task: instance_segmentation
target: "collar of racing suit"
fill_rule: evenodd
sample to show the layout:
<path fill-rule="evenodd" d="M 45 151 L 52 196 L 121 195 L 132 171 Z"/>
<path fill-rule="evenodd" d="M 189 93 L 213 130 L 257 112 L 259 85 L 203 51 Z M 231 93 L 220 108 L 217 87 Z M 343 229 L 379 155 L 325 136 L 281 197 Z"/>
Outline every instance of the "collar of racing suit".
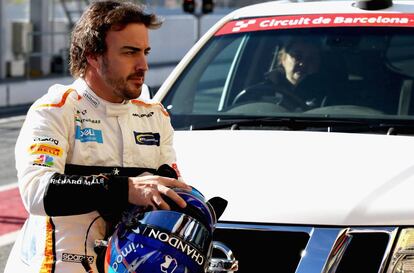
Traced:
<path fill-rule="evenodd" d="M 92 106 L 103 112 L 108 116 L 122 116 L 128 114 L 130 101 L 125 101 L 122 103 L 112 103 L 105 100 L 96 95 L 93 91 L 87 84 L 84 79 L 78 78 L 74 83 L 75 87 L 80 93 L 79 95 L 86 99 Z"/>

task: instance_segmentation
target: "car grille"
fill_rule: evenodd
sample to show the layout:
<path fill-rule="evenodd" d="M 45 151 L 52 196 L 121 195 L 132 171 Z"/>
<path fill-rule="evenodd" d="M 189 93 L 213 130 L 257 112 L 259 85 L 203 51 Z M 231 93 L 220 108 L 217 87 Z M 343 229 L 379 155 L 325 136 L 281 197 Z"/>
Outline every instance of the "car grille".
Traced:
<path fill-rule="evenodd" d="M 276 272 L 281 273 L 360 273 L 381 273 L 385 271 L 386 263 L 398 228 L 388 227 L 313 227 L 305 226 L 261 225 L 225 223 L 219 223 L 214 234 L 214 240 L 222 242 L 231 249 L 239 264 L 238 273 Z M 212 254 L 217 257 L 217 252 Z"/>

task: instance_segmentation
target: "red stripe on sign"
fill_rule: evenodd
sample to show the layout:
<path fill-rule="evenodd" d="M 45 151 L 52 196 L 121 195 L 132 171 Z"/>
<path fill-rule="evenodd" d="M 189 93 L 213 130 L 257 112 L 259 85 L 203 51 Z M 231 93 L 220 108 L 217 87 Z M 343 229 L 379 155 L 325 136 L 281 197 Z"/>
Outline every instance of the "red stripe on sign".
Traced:
<path fill-rule="evenodd" d="M 0 192 L 0 236 L 5 234 L 19 230 L 21 228 L 28 216 L 28 214 L 23 205 L 20 194 L 18 188 L 14 188 Z"/>
<path fill-rule="evenodd" d="M 336 27 L 414 27 L 414 14 L 407 14 L 365 13 L 358 14 L 321 14 L 301 15 L 279 16 L 245 19 L 232 21 L 227 23 L 215 34 L 216 36 L 230 34 L 255 31 L 283 29 L 302 28 Z"/>

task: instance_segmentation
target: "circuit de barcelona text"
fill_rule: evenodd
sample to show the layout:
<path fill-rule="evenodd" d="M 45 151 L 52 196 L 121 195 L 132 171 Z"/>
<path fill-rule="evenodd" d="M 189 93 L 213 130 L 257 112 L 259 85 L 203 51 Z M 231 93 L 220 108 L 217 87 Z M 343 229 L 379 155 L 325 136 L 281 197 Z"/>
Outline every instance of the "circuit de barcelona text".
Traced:
<path fill-rule="evenodd" d="M 333 24 L 357 24 L 355 23 L 364 24 L 373 24 L 384 23 L 401 24 L 405 24 L 409 23 L 409 19 L 404 17 L 400 18 L 392 18 L 379 16 L 375 17 L 344 17 L 340 16 L 334 17 L 325 17 L 321 16 L 316 18 L 311 18 L 303 17 L 292 19 L 285 19 L 281 20 L 277 19 L 271 19 L 260 22 L 260 27 L 286 26 L 301 25 Z"/>

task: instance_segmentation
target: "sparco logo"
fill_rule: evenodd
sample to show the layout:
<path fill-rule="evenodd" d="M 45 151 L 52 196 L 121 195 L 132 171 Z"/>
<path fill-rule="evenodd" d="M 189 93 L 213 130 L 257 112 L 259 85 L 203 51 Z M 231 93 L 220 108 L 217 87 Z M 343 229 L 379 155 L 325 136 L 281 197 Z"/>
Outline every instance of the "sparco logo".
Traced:
<path fill-rule="evenodd" d="M 62 256 L 62 260 L 63 262 L 80 263 L 85 259 L 85 257 L 84 255 L 76 254 L 67 253 L 63 253 Z M 88 263 L 91 264 L 94 262 L 94 257 L 92 256 L 87 256 Z"/>

